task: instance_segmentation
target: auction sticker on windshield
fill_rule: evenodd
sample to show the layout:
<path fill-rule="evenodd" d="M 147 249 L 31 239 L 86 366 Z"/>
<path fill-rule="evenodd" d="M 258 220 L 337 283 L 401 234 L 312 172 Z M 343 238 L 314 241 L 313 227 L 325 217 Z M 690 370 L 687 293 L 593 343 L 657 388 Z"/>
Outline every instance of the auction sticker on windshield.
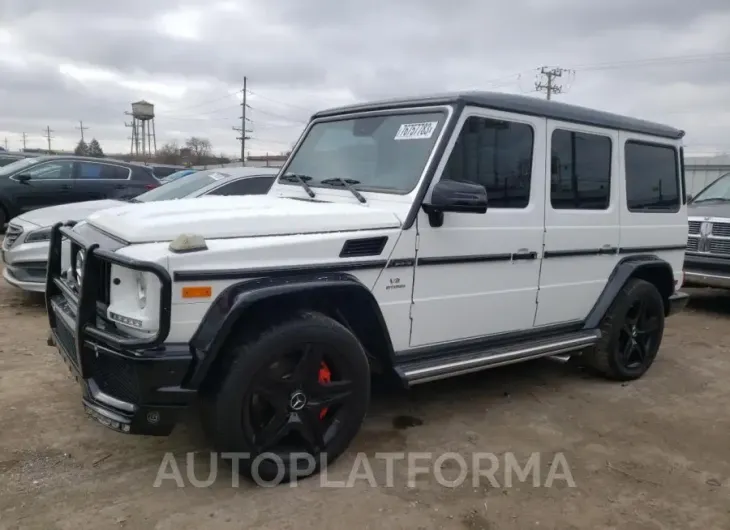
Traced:
<path fill-rule="evenodd" d="M 439 122 L 423 122 L 421 123 L 402 124 L 399 128 L 394 139 L 397 140 L 426 139 L 431 138 Z"/>

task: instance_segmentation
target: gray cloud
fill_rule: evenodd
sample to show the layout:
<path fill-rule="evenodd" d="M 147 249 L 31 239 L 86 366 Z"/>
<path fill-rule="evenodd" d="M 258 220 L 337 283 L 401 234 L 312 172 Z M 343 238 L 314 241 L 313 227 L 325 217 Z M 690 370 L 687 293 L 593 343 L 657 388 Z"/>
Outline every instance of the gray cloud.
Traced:
<path fill-rule="evenodd" d="M 688 144 L 717 145 L 724 143 L 730 123 L 717 110 L 726 107 L 730 84 L 730 60 L 655 62 L 611 68 L 606 64 L 642 58 L 730 52 L 730 4 L 725 0 L 660 0 L 589 2 L 582 0 L 513 0 L 500 6 L 481 0 L 415 0 L 385 1 L 273 0 L 265 5 L 259 2 L 147 1 L 101 2 L 94 0 L 5 0 L 0 15 L 0 28 L 10 32 L 13 56 L 29 63 L 23 67 L 0 62 L 0 130 L 12 133 L 49 121 L 72 142 L 74 122 L 82 117 L 119 149 L 127 145 L 123 114 L 131 101 L 144 96 L 158 105 L 157 131 L 161 141 L 198 133 L 209 136 L 219 150 L 237 153 L 233 125 L 239 125 L 237 98 L 225 95 L 238 89 L 244 74 L 250 78 L 254 149 L 286 150 L 312 111 L 350 101 L 461 88 L 480 88 L 532 93 L 537 65 L 578 66 L 575 76 L 567 76 L 562 100 L 646 117 L 688 128 Z M 58 71 L 61 64 L 105 70 L 123 80 L 187 88 L 182 98 L 108 81 L 76 81 Z M 160 32 L 160 16 L 178 14 L 179 25 L 172 35 Z"/>

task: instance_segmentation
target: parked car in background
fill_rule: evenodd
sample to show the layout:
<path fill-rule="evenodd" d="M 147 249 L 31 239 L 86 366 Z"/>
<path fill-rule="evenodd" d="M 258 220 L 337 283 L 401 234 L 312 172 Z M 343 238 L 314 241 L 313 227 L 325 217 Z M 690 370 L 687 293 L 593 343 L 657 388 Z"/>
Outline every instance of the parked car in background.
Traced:
<path fill-rule="evenodd" d="M 688 238 L 684 266 L 685 283 L 690 286 L 730 288 L 730 172 L 711 183 L 696 195 L 688 205 Z"/>
<path fill-rule="evenodd" d="M 75 202 L 112 198 L 119 199 L 128 199 L 160 186 L 160 183 L 149 168 L 139 164 L 107 159 L 63 155 L 61 156 L 42 156 L 22 159 L 0 168 L 0 228 L 10 219 L 33 209 Z"/>
<path fill-rule="evenodd" d="M 192 168 L 184 169 L 183 170 L 177 171 L 165 177 L 160 179 L 161 184 L 167 184 L 197 171 L 197 170 Z"/>
<path fill-rule="evenodd" d="M 266 194 L 272 185 L 278 170 L 273 168 L 243 168 L 239 167 L 199 171 L 126 201 L 111 199 L 68 204 L 34 210 L 11 220 L 1 251 L 4 267 L 3 276 L 8 283 L 27 291 L 43 292 L 45 288 L 46 267 L 48 252 L 48 244 L 51 227 L 58 222 L 71 220 L 78 221 L 97 211 L 126 204 L 192 198 L 209 195 L 247 195 Z"/>
<path fill-rule="evenodd" d="M 178 165 L 156 164 L 145 164 L 150 168 L 151 168 L 155 176 L 159 179 L 164 178 L 180 170 L 189 169 L 185 166 Z"/>
<path fill-rule="evenodd" d="M 21 153 L 17 153 L 2 151 L 0 154 L 0 167 L 6 166 L 16 161 L 21 160 L 28 158 L 34 158 L 39 156 L 35 154 Z"/>

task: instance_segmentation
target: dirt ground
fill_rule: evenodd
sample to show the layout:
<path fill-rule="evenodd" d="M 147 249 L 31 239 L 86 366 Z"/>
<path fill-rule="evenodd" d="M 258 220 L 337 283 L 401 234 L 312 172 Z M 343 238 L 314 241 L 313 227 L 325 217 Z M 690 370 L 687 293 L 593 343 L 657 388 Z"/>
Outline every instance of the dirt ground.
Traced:
<path fill-rule="evenodd" d="M 561 364 L 545 360 L 418 387 L 410 392 L 379 390 L 374 397 L 370 415 L 350 451 L 329 470 L 327 481 L 347 480 L 358 451 L 370 457 L 382 452 L 427 451 L 437 454 L 456 451 L 468 462 L 474 452 L 491 452 L 501 459 L 508 451 L 523 465 L 531 453 L 540 452 L 543 475 L 537 488 L 532 481 L 507 483 L 506 475 L 498 470 L 496 486 L 485 478 L 476 488 L 470 480 L 455 488 L 441 486 L 433 474 L 421 474 L 410 488 L 405 467 L 396 465 L 390 488 L 382 468 L 372 464 L 378 487 L 358 479 L 351 488 L 324 487 L 320 479 L 300 482 L 297 487 L 262 488 L 243 482 L 233 488 L 230 472 L 222 467 L 212 486 L 197 489 L 186 478 L 183 488 L 170 479 L 153 486 L 165 452 L 173 451 L 182 469 L 187 451 L 198 451 L 196 478 L 206 479 L 207 448 L 193 416 L 168 438 L 142 438 L 118 434 L 88 419 L 81 409 L 78 389 L 55 350 L 45 345 L 47 323 L 41 298 L 24 295 L 0 281 L 0 529 L 74 529 L 302 529 L 521 529 L 730 529 L 730 340 L 730 294 L 692 291 L 693 301 L 685 313 L 670 319 L 657 362 L 643 380 L 623 386 L 580 374 Z M 557 452 L 564 454 L 575 488 L 558 479 L 548 488 L 544 476 Z M 454 479 L 454 470 L 445 466 L 444 477 Z"/>

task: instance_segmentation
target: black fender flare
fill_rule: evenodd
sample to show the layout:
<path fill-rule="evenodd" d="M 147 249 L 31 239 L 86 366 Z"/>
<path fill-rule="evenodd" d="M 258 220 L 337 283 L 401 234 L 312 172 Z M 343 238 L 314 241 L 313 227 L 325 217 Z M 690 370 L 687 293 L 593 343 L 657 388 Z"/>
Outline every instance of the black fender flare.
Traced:
<path fill-rule="evenodd" d="M 621 290 L 632 277 L 639 277 L 646 279 L 653 278 L 652 283 L 658 286 L 666 305 L 669 297 L 674 291 L 674 274 L 671 265 L 665 260 L 655 255 L 647 254 L 627 256 L 619 261 L 612 272 L 601 294 L 585 320 L 584 329 L 595 329 L 599 327 L 603 319 Z M 667 287 L 667 276 L 671 282 Z"/>
<path fill-rule="evenodd" d="M 210 306 L 189 343 L 197 361 L 186 386 L 197 390 L 205 379 L 215 361 L 221 354 L 224 344 L 234 330 L 234 325 L 250 311 L 255 310 L 255 305 L 263 301 L 295 295 L 303 295 L 314 298 L 318 296 L 347 297 L 348 307 L 370 312 L 370 323 L 376 329 L 368 328 L 369 333 L 380 333 L 383 341 L 382 346 L 387 351 L 378 354 L 386 354 L 392 366 L 394 356 L 394 352 L 387 326 L 379 306 L 371 291 L 355 277 L 349 274 L 336 272 L 306 275 L 296 275 L 281 277 L 267 277 L 245 281 L 231 285 L 224 289 Z"/>

